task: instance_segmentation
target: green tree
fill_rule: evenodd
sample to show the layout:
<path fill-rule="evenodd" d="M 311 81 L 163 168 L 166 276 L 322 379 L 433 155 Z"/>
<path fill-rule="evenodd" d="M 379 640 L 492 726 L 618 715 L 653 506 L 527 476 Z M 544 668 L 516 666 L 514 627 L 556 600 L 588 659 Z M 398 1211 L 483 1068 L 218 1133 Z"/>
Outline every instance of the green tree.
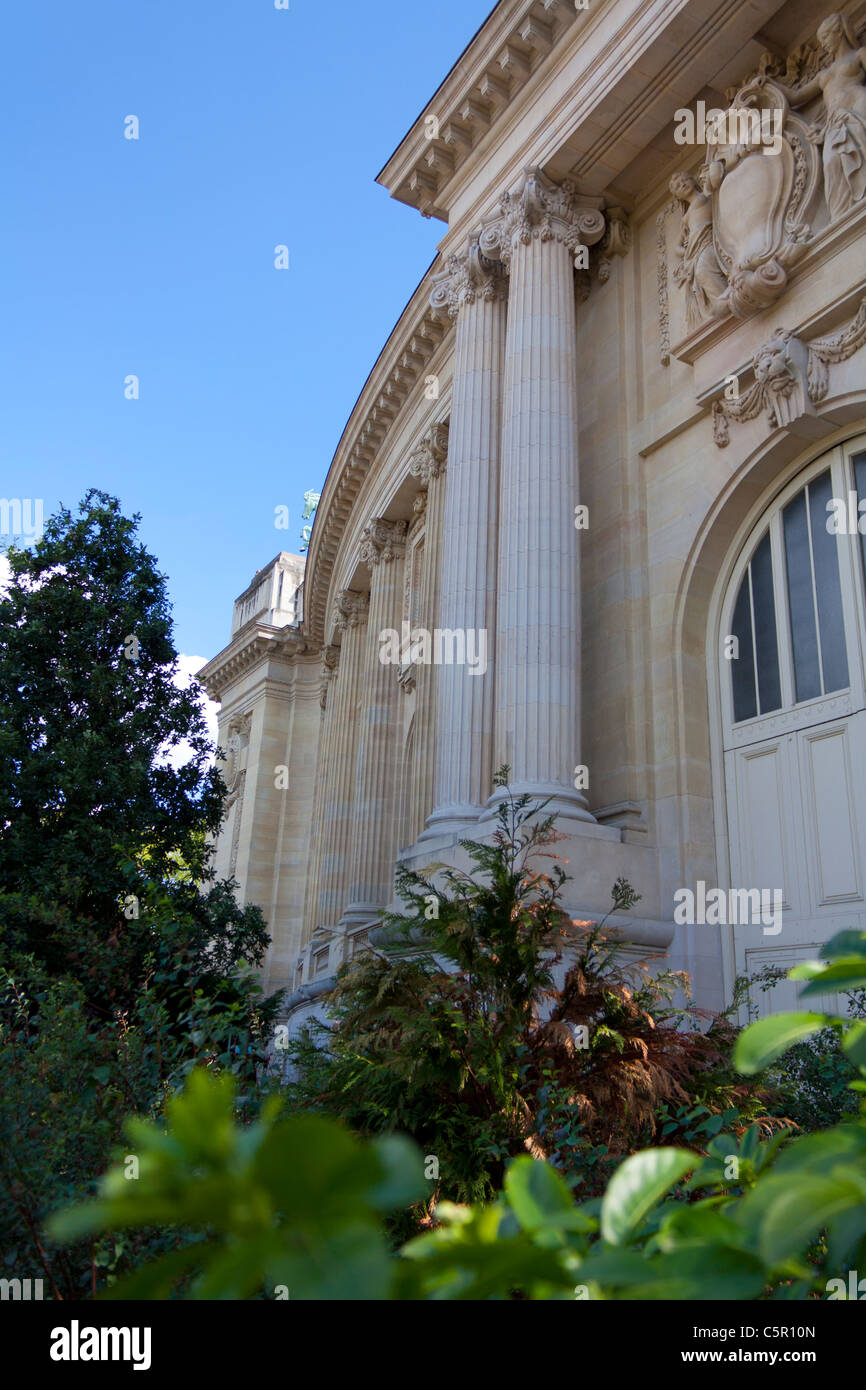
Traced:
<path fill-rule="evenodd" d="M 58 1205 L 91 1193 L 128 1113 L 157 1116 L 194 1066 L 233 1075 L 240 1083 L 237 1111 L 246 1114 L 267 1059 L 277 1001 L 263 1001 L 256 975 L 269 941 L 260 909 L 237 903 L 232 882 L 215 882 L 208 844 L 221 819 L 225 788 L 213 760 L 200 695 L 175 685 L 177 663 L 165 578 L 137 538 L 138 518 L 126 519 L 112 497 L 90 491 L 75 516 L 62 508 L 32 551 L 9 550 L 12 579 L 0 602 L 0 1075 L 0 1252 L 14 1269 L 44 1278 L 64 1298 L 94 1290 L 109 1269 L 129 1267 L 144 1251 L 181 1248 L 184 1233 L 169 1229 L 131 1242 L 109 1239 L 61 1253 L 39 1234 L 45 1219 Z"/>
<path fill-rule="evenodd" d="M 116 499 L 91 490 L 74 515 L 64 508 L 49 520 L 42 538 L 31 550 L 10 548 L 11 581 L 0 599 L 0 908 L 6 949 L 32 952 L 55 972 L 70 968 L 83 976 L 125 932 L 123 902 L 142 893 L 147 879 L 170 877 L 181 860 L 196 880 L 207 875 L 205 840 L 219 826 L 224 788 L 212 754 L 199 693 L 175 685 L 176 658 L 165 578 L 137 536 L 140 517 L 125 518 Z M 173 766 L 167 755 L 184 743 L 191 754 L 181 766 Z M 143 864 L 140 878 L 121 867 L 130 862 Z"/>

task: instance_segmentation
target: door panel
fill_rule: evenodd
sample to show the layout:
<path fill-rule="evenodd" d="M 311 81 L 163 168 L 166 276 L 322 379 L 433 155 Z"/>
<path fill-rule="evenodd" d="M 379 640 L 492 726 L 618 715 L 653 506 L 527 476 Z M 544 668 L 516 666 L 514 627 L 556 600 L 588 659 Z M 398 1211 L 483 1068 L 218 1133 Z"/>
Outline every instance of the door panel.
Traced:
<path fill-rule="evenodd" d="M 806 848 L 810 864 L 810 883 L 813 891 L 811 905 L 816 910 L 825 907 L 835 907 L 842 901 L 862 900 L 862 857 L 858 834 L 860 818 L 857 813 L 851 749 L 854 722 L 862 722 L 862 712 L 847 723 L 828 726 L 801 734 L 799 744 L 806 821 L 809 831 Z"/>

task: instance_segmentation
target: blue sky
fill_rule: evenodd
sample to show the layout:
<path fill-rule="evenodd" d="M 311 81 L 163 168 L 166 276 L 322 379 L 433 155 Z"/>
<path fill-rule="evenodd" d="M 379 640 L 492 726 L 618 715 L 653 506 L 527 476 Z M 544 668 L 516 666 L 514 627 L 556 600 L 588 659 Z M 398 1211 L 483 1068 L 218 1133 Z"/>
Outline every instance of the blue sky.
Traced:
<path fill-rule="evenodd" d="M 0 227 L 0 495 L 75 505 L 91 485 L 118 495 L 126 512 L 142 512 L 142 537 L 169 577 L 179 651 L 209 657 L 227 642 L 233 599 L 277 550 L 298 550 L 304 491 L 320 488 L 348 415 L 388 334 L 436 251 L 445 228 L 396 202 L 373 179 L 492 7 L 492 0 L 366 0 L 292 0 L 289 12 L 274 9 L 274 0 L 79 0 L 42 0 L 7 7 L 0 67 L 0 160 L 4 213 Z M 290 270 L 273 268 L 276 245 L 289 246 Z M 275 530 L 274 510 L 290 507 L 291 531 Z M 132 374 L 140 379 L 140 399 L 126 400 L 123 383 Z M 140 140 L 123 138 L 128 115 L 140 120 Z"/>

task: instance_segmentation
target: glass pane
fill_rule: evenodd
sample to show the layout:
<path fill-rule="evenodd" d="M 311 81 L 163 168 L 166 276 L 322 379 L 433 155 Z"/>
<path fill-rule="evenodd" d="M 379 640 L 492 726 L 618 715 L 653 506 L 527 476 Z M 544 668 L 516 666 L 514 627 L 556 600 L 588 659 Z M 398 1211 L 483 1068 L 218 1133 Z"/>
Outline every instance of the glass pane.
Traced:
<path fill-rule="evenodd" d="M 780 709 L 782 704 L 771 547 L 769 531 L 758 547 L 751 563 L 752 587 L 760 710 L 762 714 Z"/>
<path fill-rule="evenodd" d="M 748 568 L 741 584 L 734 611 L 732 624 L 733 634 L 738 642 L 738 657 L 731 661 L 734 711 L 734 721 L 738 722 L 755 717 L 758 713 L 755 683 L 749 580 Z"/>
<path fill-rule="evenodd" d="M 858 498 L 858 502 L 866 502 L 866 453 L 860 453 L 853 458 L 853 465 Z M 861 554 L 864 570 L 864 579 L 866 579 L 866 534 L 860 533 L 860 540 Z M 861 524 L 858 520 L 858 532 Z M 862 519 L 865 527 L 866 520 Z"/>
<path fill-rule="evenodd" d="M 847 688 L 849 679 L 839 566 L 837 537 L 828 531 L 828 503 L 832 498 L 831 476 L 829 470 L 808 487 L 817 602 L 825 694 Z"/>
<path fill-rule="evenodd" d="M 783 511 L 787 580 L 794 664 L 796 699 L 799 702 L 821 695 L 821 687 L 815 619 L 806 496 L 804 489 Z"/>

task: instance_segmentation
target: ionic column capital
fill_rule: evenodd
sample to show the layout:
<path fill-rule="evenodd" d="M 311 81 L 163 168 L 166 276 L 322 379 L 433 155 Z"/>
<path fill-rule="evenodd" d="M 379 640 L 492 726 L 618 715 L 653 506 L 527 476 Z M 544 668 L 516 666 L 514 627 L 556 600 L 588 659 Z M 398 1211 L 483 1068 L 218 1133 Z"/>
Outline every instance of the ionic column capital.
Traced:
<path fill-rule="evenodd" d="M 427 431 L 411 454 L 409 462 L 409 471 L 412 476 L 419 478 L 425 488 L 429 488 L 431 482 L 445 471 L 448 453 L 449 425 L 446 421 L 434 425 Z"/>
<path fill-rule="evenodd" d="M 408 528 L 408 523 L 404 520 L 393 521 L 381 518 L 373 518 L 364 530 L 359 547 L 359 557 L 362 563 L 375 568 L 382 562 L 389 564 L 404 555 Z"/>
<path fill-rule="evenodd" d="M 347 590 L 338 594 L 335 603 L 333 613 L 333 625 L 339 632 L 344 632 L 349 628 L 356 628 L 367 620 L 369 608 L 369 595 Z"/>
<path fill-rule="evenodd" d="M 434 310 L 447 313 L 455 321 L 466 304 L 507 298 L 508 290 L 507 280 L 497 257 L 489 258 L 482 252 L 477 235 L 471 238 L 465 253 L 448 255 L 444 270 L 434 276 L 430 303 Z"/>
<path fill-rule="evenodd" d="M 501 197 L 499 212 L 486 221 L 479 240 L 480 253 L 490 259 L 499 259 L 509 270 L 514 248 L 519 244 L 528 245 L 534 240 L 563 243 L 576 258 L 580 247 L 596 245 L 604 236 L 606 228 L 602 199 L 581 195 L 569 180 L 558 186 L 539 169 L 531 168 L 525 171 L 516 190 L 507 192 Z"/>

